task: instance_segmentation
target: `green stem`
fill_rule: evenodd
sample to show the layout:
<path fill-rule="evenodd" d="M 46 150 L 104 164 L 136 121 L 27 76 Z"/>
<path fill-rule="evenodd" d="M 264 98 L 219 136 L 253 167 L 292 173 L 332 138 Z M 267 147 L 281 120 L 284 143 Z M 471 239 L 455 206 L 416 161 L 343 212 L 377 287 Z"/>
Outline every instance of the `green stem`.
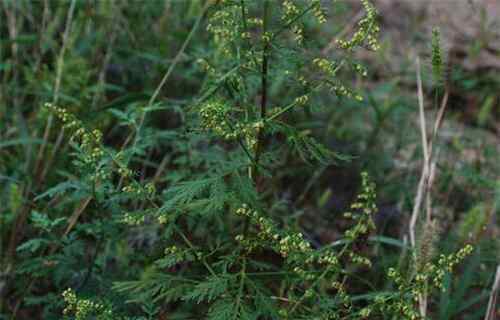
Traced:
<path fill-rule="evenodd" d="M 283 114 L 285 113 L 294 107 L 299 103 L 295 101 L 294 102 L 288 105 L 282 109 L 278 112 L 272 115 L 264 121 L 267 121 L 265 122 L 271 121 Z"/>
<path fill-rule="evenodd" d="M 263 32 L 262 36 L 263 40 L 262 63 L 261 74 L 261 96 L 260 111 L 260 115 L 261 121 L 265 119 L 267 112 L 268 90 L 268 60 L 269 56 L 270 40 L 267 33 L 268 29 L 270 10 L 270 4 L 269 0 L 265 0 L 264 4 L 263 23 Z M 257 167 L 262 150 L 263 138 L 263 134 L 262 129 L 259 129 L 257 136 L 257 142 L 255 154 L 255 160 L 256 164 L 253 171 L 252 177 L 256 183 L 257 180 L 258 170 Z"/>
<path fill-rule="evenodd" d="M 298 103 L 299 102 L 295 101 L 286 106 L 278 112 L 272 115 L 268 118 L 264 120 L 266 122 L 271 121 L 288 111 L 297 105 Z M 334 70 L 333 72 L 335 73 L 344 65 L 345 61 L 346 60 L 342 60 L 339 64 Z M 309 90 L 308 94 L 319 88 L 323 83 L 321 82 Z M 331 81 L 327 80 L 326 81 L 326 82 L 331 84 Z"/>
<path fill-rule="evenodd" d="M 312 284 L 309 288 L 313 288 L 319 284 L 331 269 L 330 268 L 326 268 L 321 274 Z M 302 302 L 306 297 L 306 294 L 307 290 L 306 290 L 299 300 L 297 300 L 290 311 L 290 314 L 292 314 Z M 338 255 L 339 258 L 342 257 L 345 252 L 349 246 L 351 242 L 347 243 L 346 243 Z"/>
<path fill-rule="evenodd" d="M 190 249 L 195 250 L 195 247 L 175 223 L 173 223 L 173 227 L 178 234 L 180 235 L 183 240 L 188 246 Z M 204 265 L 211 275 L 216 277 L 217 275 L 215 272 L 206 261 L 204 257 L 202 257 L 201 260 L 203 265 Z"/>
<path fill-rule="evenodd" d="M 196 250 L 195 247 L 178 226 L 174 223 L 172 223 L 173 227 L 173 228 L 179 235 L 190 249 L 194 251 Z M 205 256 L 201 258 L 202 263 L 213 277 L 218 275 L 215 272 L 206 261 Z M 158 211 L 160 209 L 156 203 L 154 203 L 150 198 L 149 201 L 153 207 L 154 206 Z"/>
<path fill-rule="evenodd" d="M 211 1 L 207 1 L 185 40 L 174 58 L 167 71 L 152 95 L 147 104 L 147 107 L 152 106 L 164 85 L 170 77 L 174 69 L 179 62 L 192 38 L 196 32 L 208 9 L 210 7 Z M 137 145 L 140 133 L 142 129 L 146 116 L 146 112 L 143 112 L 136 130 L 135 131 L 135 137 L 133 145 L 135 147 Z M 126 141 L 130 141 L 133 133 L 131 133 Z M 124 150 L 126 143 L 122 147 Z"/>
<path fill-rule="evenodd" d="M 246 259 L 244 259 L 242 268 L 240 272 L 240 279 L 238 295 L 236 302 L 236 310 L 240 310 L 239 309 L 241 305 L 241 302 L 243 295 L 244 286 L 246 274 L 245 275 L 246 267 Z M 237 317 L 239 313 L 237 311 L 235 314 L 235 318 Z"/>
<path fill-rule="evenodd" d="M 285 31 L 289 29 L 289 27 L 299 20 L 301 18 L 316 6 L 317 6 L 317 3 L 314 3 L 308 7 L 302 12 L 296 16 L 286 24 L 284 25 L 278 30 L 274 33 L 271 39 L 272 40 L 273 40 L 280 34 Z"/>

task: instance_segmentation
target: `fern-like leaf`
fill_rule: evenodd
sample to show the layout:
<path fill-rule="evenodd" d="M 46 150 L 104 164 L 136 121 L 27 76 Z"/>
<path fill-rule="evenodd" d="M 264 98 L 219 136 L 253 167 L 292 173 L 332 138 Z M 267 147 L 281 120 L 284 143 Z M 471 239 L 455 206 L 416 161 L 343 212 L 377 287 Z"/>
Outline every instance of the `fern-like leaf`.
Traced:
<path fill-rule="evenodd" d="M 196 285 L 188 294 L 183 297 L 184 300 L 193 300 L 199 303 L 203 301 L 211 301 L 223 294 L 228 289 L 229 282 L 227 277 L 219 276 L 210 276 L 207 280 Z"/>

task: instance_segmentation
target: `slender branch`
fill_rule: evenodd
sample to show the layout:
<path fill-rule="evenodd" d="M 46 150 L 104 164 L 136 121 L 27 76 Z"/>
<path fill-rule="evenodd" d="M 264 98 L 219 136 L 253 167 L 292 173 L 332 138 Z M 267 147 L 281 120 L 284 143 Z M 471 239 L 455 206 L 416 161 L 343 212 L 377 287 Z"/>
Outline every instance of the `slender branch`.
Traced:
<path fill-rule="evenodd" d="M 261 96 L 260 111 L 260 115 L 261 121 L 265 119 L 267 112 L 268 88 L 268 60 L 269 56 L 270 40 L 267 33 L 268 29 L 270 9 L 270 5 L 269 0 L 264 1 L 263 26 L 263 36 L 262 34 L 263 42 L 262 60 L 261 79 Z M 252 175 L 251 175 L 255 182 L 257 179 L 257 167 L 262 150 L 263 138 L 263 134 L 262 129 L 259 129 L 257 136 L 257 143 L 256 147 L 255 160 L 256 164 L 253 171 Z"/>
<path fill-rule="evenodd" d="M 238 316 L 239 312 L 238 312 L 241 307 L 241 301 L 243 297 L 243 294 L 245 281 L 246 273 L 245 275 L 246 269 L 246 259 L 243 260 L 243 265 L 239 275 L 240 279 L 238 294 L 236 302 L 236 308 L 237 312 L 235 314 L 235 318 Z"/>
<path fill-rule="evenodd" d="M 497 267 L 497 268 L 492 288 L 490 294 L 487 310 L 484 320 L 494 320 L 495 318 L 495 308 L 497 301 L 498 292 L 500 287 L 500 263 Z"/>
<path fill-rule="evenodd" d="M 330 268 L 326 268 L 315 281 L 311 284 L 310 289 L 315 288 L 324 278 L 331 270 Z M 306 298 L 307 296 L 306 292 L 295 302 L 291 309 L 289 313 L 291 315 L 300 305 Z M 345 244 L 341 250 L 336 256 L 340 259 L 344 254 L 351 243 L 352 242 L 349 242 Z"/>
<path fill-rule="evenodd" d="M 271 121 L 283 114 L 285 113 L 297 105 L 298 103 L 299 102 L 295 101 L 286 106 L 278 112 L 275 113 L 265 120 L 267 123 L 267 121 Z"/>
<path fill-rule="evenodd" d="M 417 69 L 417 78 L 419 110 L 419 119 L 423 152 L 424 158 L 422 171 L 415 199 L 409 227 L 410 243 L 412 248 L 414 248 L 414 257 L 416 262 L 418 257 L 415 250 L 416 246 L 416 240 L 415 233 L 416 225 L 421 206 L 425 195 L 426 223 L 432 223 L 432 215 L 431 190 L 435 177 L 435 172 L 436 162 L 433 150 L 433 141 L 437 138 L 437 134 L 442 122 L 448 99 L 448 90 L 444 95 L 440 109 L 435 120 L 430 140 L 427 137 L 427 129 L 425 117 L 424 102 L 422 85 L 420 61 L 418 57 L 416 61 Z M 419 310 L 422 317 L 426 317 L 427 307 L 427 294 L 423 294 L 418 297 L 419 301 Z"/>
<path fill-rule="evenodd" d="M 148 107 L 154 103 L 158 96 L 161 90 L 167 81 L 170 77 L 174 69 L 179 62 L 187 47 L 199 26 L 201 22 L 212 2 L 207 0 L 200 14 L 181 47 L 172 61 L 167 71 L 152 95 L 147 104 Z M 135 129 L 136 137 L 134 141 L 134 147 L 138 141 L 138 137 L 141 130 L 147 113 L 143 113 L 140 119 L 136 131 Z M 132 133 L 127 137 L 126 142 L 122 147 L 122 150 L 131 140 L 131 136 L 134 134 Z"/>
<path fill-rule="evenodd" d="M 196 21 L 185 40 L 180 49 L 177 53 L 164 76 L 155 90 L 153 94 L 150 98 L 147 105 L 149 107 L 154 103 L 160 92 L 172 73 L 174 69 L 180 60 L 181 57 L 184 53 L 187 47 L 199 26 L 209 7 L 212 2 L 207 0 L 201 12 Z M 128 135 L 121 147 L 121 150 L 125 149 L 132 139 L 135 133 L 135 137 L 133 145 L 135 147 L 138 142 L 140 133 L 146 117 L 146 111 L 141 116 L 139 123 L 135 130 Z M 123 177 L 119 181 L 118 185 L 120 188 L 123 182 Z M 155 175 L 159 174 L 157 172 Z"/>
<path fill-rule="evenodd" d="M 190 249 L 195 250 L 195 248 L 194 246 L 178 226 L 174 223 L 173 226 L 174 230 L 180 235 L 183 240 L 188 246 Z M 217 275 L 215 272 L 207 262 L 206 263 L 205 257 L 202 257 L 201 260 L 202 263 L 209 272 L 211 275 L 216 277 Z"/>
<path fill-rule="evenodd" d="M 279 35 L 283 32 L 289 29 L 290 26 L 292 25 L 304 16 L 311 10 L 318 5 L 316 4 L 318 3 L 314 3 L 309 6 L 306 9 L 296 16 L 286 24 L 281 27 L 280 29 L 273 33 L 271 40 L 273 40 Z"/>
<path fill-rule="evenodd" d="M 247 32 L 248 28 L 247 22 L 246 11 L 245 1 L 244 0 L 240 0 L 241 11 L 242 15 L 242 21 L 244 29 L 244 32 Z"/>
<path fill-rule="evenodd" d="M 271 121 L 295 107 L 295 106 L 299 104 L 298 101 L 293 101 L 293 102 L 286 106 L 284 108 L 268 117 L 268 118 L 264 120 L 265 122 L 270 121 Z M 308 91 L 308 94 L 316 90 L 321 87 L 323 83 L 320 82 L 317 84 L 312 88 Z M 342 60 L 339 64 L 334 70 L 333 72 L 335 73 L 342 68 L 345 63 L 345 60 Z M 327 83 L 331 83 L 330 81 L 326 80 Z"/>
<path fill-rule="evenodd" d="M 74 11 L 76 3 L 76 0 L 73 0 L 68 11 L 65 29 L 63 36 L 63 40 L 61 49 L 58 57 L 57 64 L 56 77 L 54 87 L 54 93 L 53 102 L 55 105 L 58 101 L 61 81 L 64 64 L 64 57 L 67 47 L 70 31 L 72 24 Z M 53 117 L 54 116 L 50 115 L 47 122 L 44 133 L 43 142 L 41 147 L 38 153 L 37 159 L 35 163 L 35 168 L 34 172 L 36 173 L 40 167 L 41 161 L 43 157 L 45 149 L 47 145 L 53 121 Z"/>

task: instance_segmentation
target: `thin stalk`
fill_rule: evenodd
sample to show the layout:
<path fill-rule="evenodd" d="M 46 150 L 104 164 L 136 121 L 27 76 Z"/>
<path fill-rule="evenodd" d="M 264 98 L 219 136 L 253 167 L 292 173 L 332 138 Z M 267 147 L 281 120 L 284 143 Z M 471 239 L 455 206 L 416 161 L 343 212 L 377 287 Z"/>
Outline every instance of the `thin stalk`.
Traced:
<path fill-rule="evenodd" d="M 239 310 L 241 306 L 241 301 L 243 297 L 244 286 L 245 282 L 246 274 L 246 259 L 243 260 L 243 265 L 239 275 L 240 276 L 240 280 L 238 294 L 236 302 L 236 310 Z M 235 318 L 237 317 L 238 313 L 237 311 L 235 314 Z"/>
<path fill-rule="evenodd" d="M 180 235 L 183 240 L 188 246 L 190 249 L 194 250 L 195 248 L 194 246 L 182 231 L 176 224 L 173 224 L 173 227 L 178 234 Z M 202 257 L 201 261 L 202 263 L 209 272 L 211 275 L 216 277 L 217 275 L 213 269 L 211 267 L 206 261 L 204 257 Z"/>
<path fill-rule="evenodd" d="M 263 121 L 266 121 L 264 122 L 271 121 L 290 110 L 298 104 L 298 102 L 294 101 L 280 110 L 280 111 L 273 114 Z M 334 74 L 335 73 L 342 68 L 345 63 L 345 60 L 342 60 L 339 64 L 334 70 Z M 314 91 L 321 87 L 324 84 L 320 82 L 317 85 L 310 89 L 309 93 Z M 325 81 L 328 82 L 330 81 Z"/>
<path fill-rule="evenodd" d="M 271 121 L 283 114 L 285 113 L 297 105 L 298 103 L 299 102 L 295 101 L 286 106 L 278 112 L 275 113 L 265 120 L 267 123 L 267 121 Z"/>
<path fill-rule="evenodd" d="M 200 14 L 181 47 L 172 61 L 167 71 L 152 95 L 147 104 L 148 107 L 154 103 L 160 92 L 172 73 L 174 69 L 180 60 L 201 22 L 212 2 L 207 0 Z M 138 138 L 144 122 L 145 121 L 146 113 L 143 113 L 136 128 L 132 133 L 128 135 L 125 141 L 121 147 L 121 150 L 125 149 L 132 139 L 135 131 L 134 148 L 137 144 L 139 139 Z M 118 185 L 121 187 L 124 178 L 120 178 Z M 157 172 L 155 175 L 159 174 Z"/>
<path fill-rule="evenodd" d="M 195 247 L 180 228 L 174 223 L 173 224 L 173 228 L 177 233 L 183 240 L 190 249 L 195 250 Z M 211 267 L 207 262 L 205 257 L 201 256 L 201 261 L 202 263 L 212 276 L 217 276 L 216 272 Z M 160 209 L 157 204 L 150 199 L 149 200 L 150 204 L 156 209 L 158 210 Z"/>
<path fill-rule="evenodd" d="M 310 288 L 313 288 L 317 286 L 325 277 L 328 273 L 328 272 L 333 271 L 329 268 L 326 268 L 315 281 L 311 284 Z M 295 302 L 291 309 L 289 314 L 292 314 L 306 298 L 306 295 L 307 289 L 302 296 Z M 352 242 L 347 242 L 337 256 L 340 258 L 344 254 L 351 243 Z"/>
<path fill-rule="evenodd" d="M 300 14 L 296 16 L 286 24 L 284 25 L 278 30 L 274 33 L 273 34 L 271 40 L 273 40 L 279 35 L 283 32 L 289 29 L 290 26 L 292 25 L 304 16 L 318 4 L 316 3 L 314 3 L 308 7 L 302 12 Z"/>
<path fill-rule="evenodd" d="M 267 34 L 269 22 L 270 9 L 270 5 L 269 0 L 264 1 L 263 26 L 263 37 L 262 65 L 261 72 L 261 94 L 260 113 L 260 117 L 263 121 L 266 117 L 267 112 L 268 92 L 268 63 L 269 55 L 270 41 Z M 257 167 L 262 150 L 263 138 L 263 133 L 260 128 L 257 137 L 257 142 L 255 156 L 255 160 L 256 164 L 252 173 L 252 177 L 256 182 L 258 173 L 257 171 Z"/>
<path fill-rule="evenodd" d="M 63 36 L 63 41 L 59 56 L 58 57 L 57 64 L 56 77 L 54 87 L 54 93 L 53 102 L 55 105 L 58 101 L 61 82 L 62 74 L 64 66 L 64 56 L 67 48 L 71 26 L 72 26 L 74 10 L 75 10 L 76 0 L 73 0 L 68 11 L 65 29 Z M 53 117 L 54 116 L 50 115 L 47 122 L 44 133 L 43 142 L 41 147 L 38 153 L 37 159 L 35 164 L 35 168 L 34 172 L 37 172 L 40 166 L 48 141 L 53 121 Z"/>
<path fill-rule="evenodd" d="M 170 77 L 174 69 L 179 62 L 187 47 L 199 26 L 212 1 L 207 1 L 204 6 L 200 14 L 181 47 L 172 61 L 167 71 L 152 95 L 147 104 L 148 107 L 152 105 L 155 101 L 164 85 Z M 139 121 L 138 126 L 136 130 L 136 137 L 134 141 L 134 147 L 138 141 L 138 137 L 141 130 L 147 113 L 143 113 Z M 130 137 L 125 141 L 130 141 Z M 126 146 L 125 143 L 122 148 Z"/>
<path fill-rule="evenodd" d="M 242 21 L 244 29 L 244 32 L 247 32 L 248 28 L 247 22 L 246 11 L 245 2 L 244 0 L 240 0 L 240 3 L 242 15 Z"/>

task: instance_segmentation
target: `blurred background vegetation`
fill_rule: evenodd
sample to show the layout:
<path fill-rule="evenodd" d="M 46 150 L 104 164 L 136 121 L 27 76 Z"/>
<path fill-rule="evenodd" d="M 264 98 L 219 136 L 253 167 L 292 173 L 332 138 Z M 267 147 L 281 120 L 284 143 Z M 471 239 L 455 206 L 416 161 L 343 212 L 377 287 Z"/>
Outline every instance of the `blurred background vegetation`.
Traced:
<path fill-rule="evenodd" d="M 380 12 L 381 48 L 376 54 L 360 51 L 355 55 L 368 67 L 368 79 L 345 75 L 345 79 L 364 94 L 364 102 L 341 100 L 327 96 L 320 99 L 332 107 L 312 113 L 306 110 L 300 115 L 305 130 L 309 130 L 331 149 L 353 156 L 351 162 L 319 167 L 302 166 L 292 158 L 274 179 L 282 187 L 280 196 L 286 205 L 285 211 L 318 246 L 338 239 L 340 227 L 336 219 L 357 192 L 360 171 L 368 171 L 378 185 L 379 213 L 376 218 L 378 236 L 404 244 L 422 165 L 422 155 L 418 116 L 415 60 L 418 55 L 422 60 L 426 113 L 431 124 L 438 109 L 430 83 L 430 50 L 431 28 L 441 29 L 445 57 L 449 100 L 437 147 L 438 157 L 436 179 L 432 190 L 434 215 L 440 220 L 438 248 L 447 254 L 468 243 L 475 243 L 476 249 L 453 279 L 446 281 L 450 288 L 432 308 L 437 319 L 483 319 L 500 254 L 500 157 L 500 3 L 496 1 L 407 1 L 378 0 L 373 2 Z M 54 226 L 44 225 L 43 216 L 69 217 L 64 198 L 41 202 L 45 191 L 65 179 L 72 180 L 70 150 L 64 131 L 51 122 L 41 108 L 46 101 L 64 105 L 82 119 L 103 131 L 105 144 L 119 148 L 127 136 L 119 122 L 107 111 L 111 109 L 125 109 L 148 102 L 203 9 L 203 1 L 31 1 L 1 0 L 0 8 L 0 319 L 50 319 L 57 319 L 61 309 L 60 292 L 83 278 L 97 246 L 103 251 L 93 274 L 93 293 L 108 289 L 113 281 L 137 276 L 148 265 L 147 250 L 155 239 L 148 228 L 133 229 L 118 245 L 98 242 L 83 226 L 84 241 L 74 242 L 59 252 L 62 263 L 53 263 L 52 252 L 22 245 L 44 231 L 48 242 L 61 237 L 66 224 L 53 219 Z M 158 97 L 158 101 L 180 111 L 157 112 L 147 125 L 158 130 L 147 151 L 134 162 L 144 176 L 151 176 L 160 165 L 166 166 L 169 176 L 158 180 L 164 187 L 182 173 L 183 160 L 170 153 L 172 138 L 164 132 L 182 125 L 182 108 L 195 99 L 203 84 L 204 74 L 195 61 L 212 49 L 203 25 L 196 33 Z M 313 51 L 335 58 L 335 38 L 350 32 L 355 25 L 361 6 L 355 1 L 343 1 L 328 12 L 329 22 L 305 35 L 314 41 Z M 397 263 L 401 254 L 399 246 L 380 246 L 382 261 L 376 262 L 380 269 Z M 288 92 L 287 83 L 278 81 L 270 86 L 271 100 L 277 101 Z M 114 264 L 123 264 L 134 249 L 137 257 L 127 270 L 115 270 Z M 374 276 L 375 287 L 384 289 L 383 277 Z"/>

